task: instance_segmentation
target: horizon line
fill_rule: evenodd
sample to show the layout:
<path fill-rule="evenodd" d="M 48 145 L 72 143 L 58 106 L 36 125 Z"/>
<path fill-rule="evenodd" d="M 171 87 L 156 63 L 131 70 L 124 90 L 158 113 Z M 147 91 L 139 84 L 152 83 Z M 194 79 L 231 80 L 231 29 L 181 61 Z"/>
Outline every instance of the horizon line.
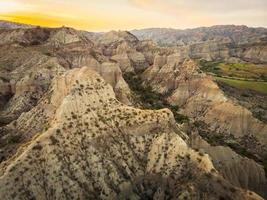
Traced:
<path fill-rule="evenodd" d="M 167 29 L 178 30 L 182 31 L 195 29 L 204 28 L 209 28 L 219 26 L 243 26 L 249 28 L 253 28 L 257 29 L 258 28 L 262 28 L 267 29 L 267 26 L 250 26 L 243 24 L 216 24 L 209 26 L 198 26 L 186 28 L 170 27 L 147 27 L 128 29 L 115 29 L 99 30 L 81 29 L 75 27 L 62 24 L 63 25 L 53 26 L 46 26 L 38 24 L 30 23 L 26 23 L 15 20 L 9 20 L 1 19 L 1 15 L 0 17 L 0 21 L 4 22 L 21 24 L 22 25 L 26 25 L 35 27 L 50 28 L 60 28 L 64 27 L 71 28 L 81 31 L 94 32 L 101 33 L 101 32 L 120 31 L 130 31 L 154 29 Z"/>

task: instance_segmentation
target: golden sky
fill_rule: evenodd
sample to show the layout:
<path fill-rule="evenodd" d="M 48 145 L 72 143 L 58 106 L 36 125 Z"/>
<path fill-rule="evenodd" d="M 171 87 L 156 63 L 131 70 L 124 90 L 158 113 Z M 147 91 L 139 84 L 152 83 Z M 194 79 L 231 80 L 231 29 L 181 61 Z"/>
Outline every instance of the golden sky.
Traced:
<path fill-rule="evenodd" d="M 267 0 L 0 0 L 0 19 L 45 26 L 56 27 L 64 25 L 91 31 L 125 30 L 156 27 L 187 28 L 225 24 L 242 24 L 255 27 L 261 26 L 267 28 Z"/>

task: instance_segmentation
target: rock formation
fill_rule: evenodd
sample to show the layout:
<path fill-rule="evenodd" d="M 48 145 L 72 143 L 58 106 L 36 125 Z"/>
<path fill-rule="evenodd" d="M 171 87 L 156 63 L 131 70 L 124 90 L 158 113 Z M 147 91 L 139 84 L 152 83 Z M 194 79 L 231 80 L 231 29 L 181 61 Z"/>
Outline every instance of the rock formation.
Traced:
<path fill-rule="evenodd" d="M 167 110 L 152 111 L 135 109 L 124 105 L 116 100 L 111 86 L 105 82 L 98 74 L 86 67 L 79 69 L 73 69 L 54 79 L 49 91 L 34 109 L 26 114 L 35 118 L 35 113 L 45 105 L 50 108 L 51 119 L 47 130 L 43 132 L 19 149 L 16 155 L 4 163 L 1 169 L 0 186 L 0 193 L 1 199 L 19 199 L 23 198 L 54 199 L 84 199 L 89 198 L 112 199 L 123 199 L 128 198 L 137 199 L 152 198 L 156 199 L 167 198 L 185 198 L 196 199 L 204 197 L 210 199 L 226 198 L 241 199 L 261 199 L 256 194 L 236 188 L 217 174 L 213 167 L 208 155 L 200 155 L 189 148 L 180 136 L 171 112 Z"/>
<path fill-rule="evenodd" d="M 136 30 L 130 31 L 141 40 L 150 39 L 162 46 L 178 46 L 181 52 L 186 52 L 187 56 L 194 59 L 201 58 L 208 60 L 221 60 L 219 59 L 230 60 L 233 58 L 239 58 L 242 60 L 251 61 L 257 63 L 266 63 L 267 51 L 266 47 L 267 35 L 267 30 L 264 28 L 251 28 L 244 26 L 239 26 L 230 25 L 226 26 L 216 26 L 182 30 L 170 29 L 152 29 Z"/>
<path fill-rule="evenodd" d="M 261 162 L 266 154 L 267 136 L 266 124 L 258 120 L 234 98 L 228 98 L 213 79 L 200 70 L 196 62 L 192 58 L 244 60 L 248 59 L 252 62 L 265 62 L 265 29 L 256 29 L 255 33 L 243 27 L 235 27 L 246 33 L 240 39 L 240 33 L 231 33 L 233 37 L 230 42 L 228 32 L 231 27 L 213 27 L 215 32 L 199 29 L 197 35 L 193 29 L 185 40 L 183 33 L 178 41 L 183 44 L 177 47 L 160 47 L 151 40 L 140 41 L 136 36 L 126 31 L 102 33 L 89 33 L 65 27 L 53 28 L 9 26 L 4 26 L 0 32 L 0 199 L 171 199 L 261 199 L 265 197 L 266 179 Z M 178 108 L 179 113 L 188 116 L 188 123 L 179 124 L 171 111 L 167 108 L 151 110 L 142 108 L 136 93 L 131 88 L 142 86 L 140 95 L 145 94 L 147 88 L 168 108 Z M 141 81 L 126 83 L 126 75 L 139 77 Z M 241 154 L 233 145 L 244 148 L 249 155 Z M 231 43 L 236 45 L 233 49 Z"/>
<path fill-rule="evenodd" d="M 249 189 L 255 191 L 263 196 L 266 196 L 266 192 L 267 182 L 266 178 L 264 174 L 264 169 L 258 164 L 251 159 L 245 158 L 241 156 L 234 152 L 231 148 L 223 146 L 213 146 L 209 144 L 198 135 L 194 133 L 190 137 L 190 146 L 198 150 L 201 154 L 205 153 L 209 154 L 211 158 L 215 168 L 222 174 L 224 178 L 228 180 L 236 186 Z"/>
<path fill-rule="evenodd" d="M 0 20 L 0 29 L 10 29 L 25 28 L 31 28 L 35 27 L 33 25 L 18 23 L 8 21 L 2 20 Z"/>
<path fill-rule="evenodd" d="M 231 134 L 239 138 L 250 134 L 256 137 L 263 146 L 266 146 L 267 142 L 267 126 L 262 122 L 254 118 L 251 112 L 226 97 L 213 80 L 212 77 L 202 73 L 195 62 L 191 60 L 179 60 L 179 54 L 173 54 L 168 56 L 164 55 L 155 57 L 154 65 L 150 66 L 142 75 L 144 82 L 151 85 L 154 90 L 160 93 L 167 94 L 168 101 L 173 105 L 177 105 L 181 108 L 181 112 L 189 116 L 195 120 L 202 121 L 210 125 L 211 131 L 224 134 Z M 263 152 L 258 152 L 259 154 L 264 155 L 266 150 L 265 148 Z"/>

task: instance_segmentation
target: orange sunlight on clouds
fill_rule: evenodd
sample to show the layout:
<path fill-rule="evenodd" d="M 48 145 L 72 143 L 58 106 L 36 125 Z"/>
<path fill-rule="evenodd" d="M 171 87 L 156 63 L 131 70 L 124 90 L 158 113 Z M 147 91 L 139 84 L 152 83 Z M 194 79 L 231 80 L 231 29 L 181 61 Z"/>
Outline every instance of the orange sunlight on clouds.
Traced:
<path fill-rule="evenodd" d="M 79 29 L 83 29 L 93 31 L 107 31 L 113 29 L 132 29 L 156 27 L 189 28 L 203 26 L 207 26 L 223 24 L 242 24 L 250 26 L 267 26 L 267 12 L 265 12 L 267 8 L 267 0 L 254 0 L 252 5 L 251 0 L 238 0 L 234 1 L 230 0 L 163 0 L 77 0 L 11 0 L 0 0 L 0 19 L 51 27 L 56 27 L 64 25 L 73 27 Z"/>

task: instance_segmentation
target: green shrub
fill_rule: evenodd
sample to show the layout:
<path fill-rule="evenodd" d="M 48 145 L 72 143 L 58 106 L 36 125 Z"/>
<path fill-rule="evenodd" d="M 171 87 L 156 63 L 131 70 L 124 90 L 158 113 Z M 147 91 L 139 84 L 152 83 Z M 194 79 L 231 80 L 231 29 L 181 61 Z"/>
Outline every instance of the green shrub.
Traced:
<path fill-rule="evenodd" d="M 21 141 L 22 137 L 21 135 L 11 135 L 7 138 L 7 142 L 8 144 L 12 144 L 19 143 Z"/>
<path fill-rule="evenodd" d="M 37 151 L 42 150 L 43 146 L 42 148 L 42 145 L 38 144 L 36 145 L 31 149 L 35 150 L 39 150 Z"/>
<path fill-rule="evenodd" d="M 180 107 L 171 105 L 165 100 L 165 95 L 154 92 L 151 86 L 146 86 L 148 87 L 143 86 L 142 81 L 136 74 L 132 73 L 128 73 L 124 75 L 124 78 L 128 84 L 131 90 L 137 94 L 138 97 L 139 95 L 139 100 L 142 104 L 144 108 L 153 109 L 158 109 L 167 108 L 171 110 L 177 123 L 184 123 L 189 121 L 188 117 L 179 113 L 178 114 L 179 108 Z"/>
<path fill-rule="evenodd" d="M 245 93 L 242 93 L 241 96 L 246 97 L 250 97 L 250 95 Z"/>
<path fill-rule="evenodd" d="M 186 116 L 176 112 L 174 113 L 174 117 L 177 123 L 185 123 L 189 122 L 189 118 Z"/>
<path fill-rule="evenodd" d="M 267 155 L 265 159 L 266 160 L 263 160 L 262 164 L 264 168 L 265 172 L 265 176 L 267 177 Z"/>
<path fill-rule="evenodd" d="M 50 136 L 51 144 L 54 145 L 58 144 L 59 141 L 52 135 Z"/>
<path fill-rule="evenodd" d="M 50 128 L 50 124 L 49 123 L 45 123 L 43 127 L 43 131 L 46 131 Z"/>
<path fill-rule="evenodd" d="M 205 128 L 207 126 L 205 122 L 201 121 L 196 121 L 192 124 L 196 127 L 199 128 Z"/>

